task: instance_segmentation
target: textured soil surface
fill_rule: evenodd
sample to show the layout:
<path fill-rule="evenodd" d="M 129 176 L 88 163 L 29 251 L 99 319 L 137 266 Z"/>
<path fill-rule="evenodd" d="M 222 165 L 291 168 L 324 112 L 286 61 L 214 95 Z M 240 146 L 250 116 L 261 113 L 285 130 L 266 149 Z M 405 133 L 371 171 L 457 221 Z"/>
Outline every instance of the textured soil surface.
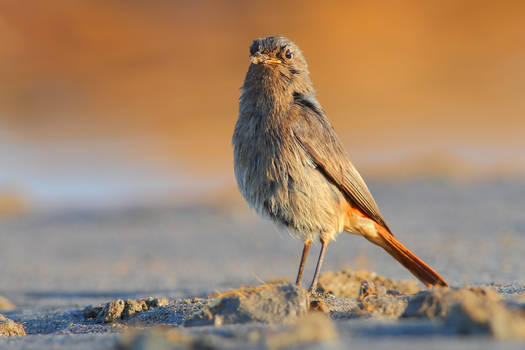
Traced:
<path fill-rule="evenodd" d="M 162 349 L 182 348 L 268 349 L 291 348 L 416 349 L 425 348 L 454 349 L 522 348 L 525 336 L 525 184 L 518 181 L 468 183 L 432 181 L 408 181 L 370 184 L 387 221 L 398 238 L 440 273 L 451 285 L 451 289 L 426 289 L 389 256 L 360 237 L 344 234 L 329 246 L 318 293 L 313 295 L 290 284 L 295 275 L 302 244 L 276 230 L 271 223 L 260 220 L 241 204 L 234 203 L 189 207 L 156 207 L 103 210 L 76 210 L 33 214 L 0 221 L 0 301 L 0 348 L 79 349 Z M 304 286 L 309 282 L 318 250 L 314 245 L 307 262 Z"/>

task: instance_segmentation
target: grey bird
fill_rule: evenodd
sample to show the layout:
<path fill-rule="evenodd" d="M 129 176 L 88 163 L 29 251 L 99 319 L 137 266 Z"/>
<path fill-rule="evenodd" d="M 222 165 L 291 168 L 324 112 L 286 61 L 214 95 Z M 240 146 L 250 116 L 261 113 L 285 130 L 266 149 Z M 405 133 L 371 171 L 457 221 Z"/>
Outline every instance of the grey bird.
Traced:
<path fill-rule="evenodd" d="M 294 236 L 304 242 L 296 284 L 301 285 L 304 266 L 311 242 L 318 238 L 322 244 L 313 279 L 309 290 L 315 293 L 319 274 L 327 246 L 343 231 L 359 235 L 384 249 L 418 278 L 426 286 L 447 286 L 445 280 L 394 237 L 382 216 L 365 182 L 350 161 L 346 152 L 315 96 L 315 90 L 310 79 L 306 61 L 300 49 L 291 41 L 281 36 L 273 36 L 255 40 L 250 47 L 250 65 L 241 90 L 238 119 L 235 127 L 232 141 L 234 150 L 234 170 L 239 189 L 245 199 L 256 212 L 289 230 Z"/>

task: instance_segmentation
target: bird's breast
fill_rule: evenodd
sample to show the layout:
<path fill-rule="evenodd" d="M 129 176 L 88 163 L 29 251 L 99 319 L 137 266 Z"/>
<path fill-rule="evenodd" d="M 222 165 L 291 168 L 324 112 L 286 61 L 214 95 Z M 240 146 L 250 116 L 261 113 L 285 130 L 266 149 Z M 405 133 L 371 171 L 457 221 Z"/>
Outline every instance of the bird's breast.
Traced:
<path fill-rule="evenodd" d="M 342 232 L 343 221 L 339 203 L 344 199 L 342 193 L 325 178 L 318 170 L 308 155 L 295 138 L 291 129 L 284 124 L 275 127 L 262 124 L 255 120 L 247 123 L 239 121 L 234 134 L 234 163 L 235 173 L 239 189 L 248 203 L 261 215 L 270 218 L 274 221 L 289 228 L 302 238 L 307 237 L 311 238 L 320 232 Z"/>

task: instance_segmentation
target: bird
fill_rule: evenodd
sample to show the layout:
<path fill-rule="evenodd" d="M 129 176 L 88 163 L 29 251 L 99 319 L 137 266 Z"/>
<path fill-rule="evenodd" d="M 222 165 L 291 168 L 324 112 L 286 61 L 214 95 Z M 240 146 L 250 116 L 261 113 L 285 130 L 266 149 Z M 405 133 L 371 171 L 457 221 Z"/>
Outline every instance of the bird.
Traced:
<path fill-rule="evenodd" d="M 237 121 L 234 128 L 232 139 L 234 162 L 234 172 L 239 190 L 251 208 L 263 217 L 268 218 L 304 242 L 296 282 L 297 287 L 301 285 L 304 267 L 312 241 L 319 239 L 321 246 L 313 278 L 309 288 L 309 292 L 316 292 L 319 275 L 328 245 L 342 232 L 359 235 L 382 248 L 407 269 L 427 287 L 436 286 L 448 287 L 447 282 L 436 272 L 396 239 L 383 217 L 364 180 L 351 162 L 343 145 L 330 123 L 315 95 L 315 91 L 303 53 L 295 43 L 285 37 L 276 35 L 254 40 L 249 49 L 250 64 L 242 87 Z"/>

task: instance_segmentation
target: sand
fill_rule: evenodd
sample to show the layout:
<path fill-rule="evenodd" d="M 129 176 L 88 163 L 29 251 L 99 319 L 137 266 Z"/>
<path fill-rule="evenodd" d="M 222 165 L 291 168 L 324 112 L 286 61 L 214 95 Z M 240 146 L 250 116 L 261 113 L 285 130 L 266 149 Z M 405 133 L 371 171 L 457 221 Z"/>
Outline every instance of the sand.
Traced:
<path fill-rule="evenodd" d="M 525 208 L 525 185 L 517 180 L 470 183 L 422 180 L 370 184 L 385 217 L 398 238 L 445 277 L 453 288 L 449 292 L 427 291 L 390 257 L 360 237 L 342 234 L 329 248 L 322 278 L 323 293 L 308 297 L 308 309 L 295 314 L 299 319 L 283 324 L 275 319 L 270 323 L 259 318 L 252 322 L 222 322 L 211 311 L 222 298 L 235 297 L 229 290 L 237 290 L 243 286 L 267 286 L 294 280 L 302 244 L 276 230 L 271 223 L 259 219 L 241 204 L 225 203 L 186 207 L 155 206 L 102 210 L 66 210 L 58 212 L 32 213 L 0 222 L 0 293 L 15 309 L 0 311 L 7 318 L 22 325 L 27 336 L 0 337 L 0 347 L 7 345 L 11 348 L 67 349 L 128 348 L 142 339 L 160 349 L 194 345 L 227 348 L 278 348 L 298 346 L 305 348 L 369 348 L 408 349 L 426 347 L 451 349 L 520 348 L 525 286 L 525 222 L 522 214 Z M 96 316 L 89 318 L 84 310 L 112 303 L 123 306 L 119 317 Z M 184 326 L 185 322 L 206 310 L 210 312 L 208 325 Z M 313 246 L 305 274 L 305 285 L 309 282 L 318 248 Z M 168 304 L 142 308 L 149 297 L 165 298 Z M 122 318 L 126 305 L 135 311 Z M 311 330 L 329 329 L 325 335 Z"/>

